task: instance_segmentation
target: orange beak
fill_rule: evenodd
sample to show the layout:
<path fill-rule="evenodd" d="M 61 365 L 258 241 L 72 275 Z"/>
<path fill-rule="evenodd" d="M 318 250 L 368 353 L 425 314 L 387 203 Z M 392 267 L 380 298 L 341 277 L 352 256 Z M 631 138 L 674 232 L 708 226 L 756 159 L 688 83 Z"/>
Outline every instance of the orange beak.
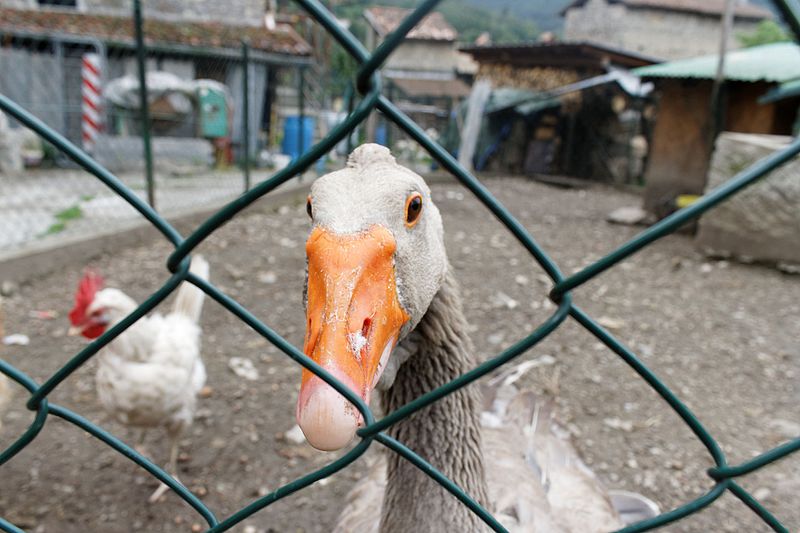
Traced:
<path fill-rule="evenodd" d="M 308 262 L 307 323 L 304 352 L 368 403 L 371 392 L 377 383 L 398 337 L 401 327 L 410 319 L 398 302 L 393 257 L 397 245 L 390 232 L 382 226 L 374 226 L 362 234 L 339 236 L 318 227 L 313 230 L 306 244 Z M 342 448 L 351 441 L 362 419 L 356 407 L 322 380 L 304 368 L 297 408 L 297 421 L 310 444 L 320 450 L 330 451 Z"/>

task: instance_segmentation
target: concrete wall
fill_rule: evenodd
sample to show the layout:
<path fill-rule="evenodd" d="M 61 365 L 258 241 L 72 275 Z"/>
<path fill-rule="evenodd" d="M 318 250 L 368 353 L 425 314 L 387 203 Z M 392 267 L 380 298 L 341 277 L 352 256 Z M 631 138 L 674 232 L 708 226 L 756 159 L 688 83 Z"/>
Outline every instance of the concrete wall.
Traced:
<path fill-rule="evenodd" d="M 720 17 L 673 11 L 643 8 L 629 8 L 620 4 L 609 5 L 605 0 L 590 0 L 581 8 L 568 9 L 565 19 L 564 40 L 590 40 L 669 60 L 718 53 L 721 25 Z M 739 44 L 735 36 L 741 33 L 748 33 L 755 30 L 758 22 L 736 19 L 732 37 L 730 41 L 731 48 L 738 48 Z"/>
<path fill-rule="evenodd" d="M 164 172 L 180 171 L 189 168 L 209 168 L 213 163 L 214 158 L 212 145 L 208 140 L 199 138 L 159 137 L 152 137 L 153 160 L 156 170 Z M 110 136 L 102 134 L 98 136 L 95 148 L 94 157 L 101 165 L 113 172 L 137 172 L 144 170 L 143 147 L 142 138 L 138 136 Z"/>
<path fill-rule="evenodd" d="M 785 262 L 800 264 L 800 180 L 796 179 L 800 172 L 800 158 L 796 158 L 707 213 L 700 220 L 696 244 L 702 249 L 715 255 L 729 255 L 742 259 L 770 262 Z M 709 172 L 707 191 L 715 188 L 755 162 L 789 143 L 792 138 L 767 135 L 748 135 L 725 132 L 718 137 L 712 164 Z"/>
<path fill-rule="evenodd" d="M 456 48 L 456 43 L 440 41 L 415 41 L 411 40 L 404 43 L 389 57 L 384 67 L 386 69 L 441 72 L 455 73 L 458 62 L 458 54 Z"/>
<path fill-rule="evenodd" d="M 36 0 L 0 0 L 0 7 L 12 8 L 19 9 L 31 9 L 36 8 L 37 4 Z"/>

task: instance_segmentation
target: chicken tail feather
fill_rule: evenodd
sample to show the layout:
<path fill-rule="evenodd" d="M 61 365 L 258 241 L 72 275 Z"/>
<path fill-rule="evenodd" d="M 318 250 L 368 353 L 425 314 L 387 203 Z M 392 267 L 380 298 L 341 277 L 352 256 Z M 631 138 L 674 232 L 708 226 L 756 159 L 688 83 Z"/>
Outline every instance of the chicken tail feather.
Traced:
<path fill-rule="evenodd" d="M 190 283 L 184 282 L 179 288 L 173 309 L 175 313 L 184 315 L 197 324 L 199 320 L 205 295 L 202 290 Z M 209 264 L 202 256 L 196 255 L 192 259 L 189 271 L 196 276 L 204 280 L 208 280 L 209 272 Z"/>

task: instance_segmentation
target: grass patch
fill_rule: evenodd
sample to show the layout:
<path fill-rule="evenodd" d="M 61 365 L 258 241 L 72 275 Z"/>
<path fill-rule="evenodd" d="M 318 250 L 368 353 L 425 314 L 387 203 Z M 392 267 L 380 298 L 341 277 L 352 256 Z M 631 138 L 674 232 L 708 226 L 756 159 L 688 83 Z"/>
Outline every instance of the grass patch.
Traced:
<path fill-rule="evenodd" d="M 63 223 L 83 217 L 83 211 L 79 205 L 74 205 L 59 212 L 54 215 L 57 220 Z"/>
<path fill-rule="evenodd" d="M 66 229 L 66 224 L 62 222 L 58 222 L 53 224 L 44 232 L 39 236 L 41 237 L 55 234 L 60 232 Z"/>
<path fill-rule="evenodd" d="M 54 215 L 56 222 L 50 225 L 39 237 L 42 237 L 56 234 L 65 230 L 68 222 L 74 220 L 82 218 L 84 214 L 79 204 L 75 204 L 56 213 Z M 81 197 L 81 201 L 89 201 L 84 198 L 92 199 L 90 195 Z"/>

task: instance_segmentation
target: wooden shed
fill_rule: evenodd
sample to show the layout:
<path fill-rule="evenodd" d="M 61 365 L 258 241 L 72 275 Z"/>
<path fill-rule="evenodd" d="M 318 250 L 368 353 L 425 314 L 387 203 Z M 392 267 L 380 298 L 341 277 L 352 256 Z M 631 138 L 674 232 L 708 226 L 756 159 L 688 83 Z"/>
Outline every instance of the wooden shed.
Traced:
<path fill-rule="evenodd" d="M 642 77 L 655 81 L 658 110 L 651 140 L 649 159 L 645 175 L 645 208 L 660 215 L 666 214 L 673 207 L 675 198 L 682 194 L 702 194 L 705 188 L 709 165 L 717 132 L 711 110 L 711 94 L 718 61 L 716 54 L 639 68 L 634 72 Z M 720 130 L 734 132 L 791 135 L 800 103 L 800 96 L 795 95 L 775 101 L 765 102 L 764 95 L 787 81 L 800 78 L 800 47 L 792 43 L 776 43 L 729 52 L 725 59 L 724 81 L 721 93 L 720 116 L 716 119 Z"/>
<path fill-rule="evenodd" d="M 497 124 L 489 124 L 499 133 L 486 150 L 492 154 L 478 159 L 487 161 L 486 167 L 475 165 L 480 170 L 545 175 L 563 175 L 603 181 L 625 182 L 636 181 L 638 172 L 632 163 L 630 142 L 641 134 L 641 111 L 638 98 L 627 93 L 617 81 L 630 69 L 656 63 L 657 59 L 593 42 L 538 42 L 507 45 L 472 46 L 461 49 L 473 56 L 479 66 L 476 78 L 489 80 L 494 89 L 530 91 L 544 100 L 557 98 L 556 106 L 539 106 L 533 111 L 513 113 L 509 110 L 492 111 L 490 120 Z"/>

